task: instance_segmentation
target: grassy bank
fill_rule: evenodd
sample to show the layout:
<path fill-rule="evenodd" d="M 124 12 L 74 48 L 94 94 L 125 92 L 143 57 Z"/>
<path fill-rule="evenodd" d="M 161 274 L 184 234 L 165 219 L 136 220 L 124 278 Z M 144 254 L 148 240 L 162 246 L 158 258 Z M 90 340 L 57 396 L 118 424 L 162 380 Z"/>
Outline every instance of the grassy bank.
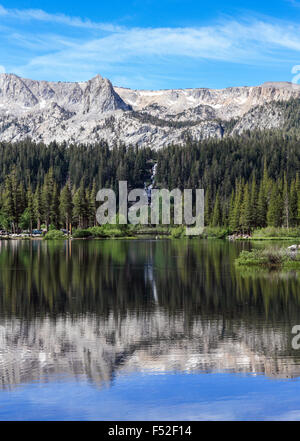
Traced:
<path fill-rule="evenodd" d="M 108 225 L 91 227 L 86 229 L 80 229 L 74 230 L 71 237 L 74 239 L 93 238 L 99 238 L 103 239 L 110 238 L 132 238 L 134 235 L 134 230 L 131 226 L 125 225 Z M 59 230 L 51 230 L 45 235 L 44 240 L 60 240 L 65 239 L 69 237 Z"/>
<path fill-rule="evenodd" d="M 295 240 L 300 242 L 300 228 L 283 228 L 268 227 L 264 228 L 255 229 L 249 233 L 237 232 L 230 233 L 231 230 L 227 230 L 229 233 L 228 235 L 230 239 L 235 240 L 254 240 L 258 241 L 269 240 L 267 241 L 274 240 L 286 240 L 284 241 L 290 240 L 295 241 Z"/>
<path fill-rule="evenodd" d="M 298 239 L 300 242 L 300 228 L 282 228 L 266 227 L 268 228 L 263 228 L 254 230 L 251 236 L 252 241 L 253 240 L 293 240 Z"/>
<path fill-rule="evenodd" d="M 97 226 L 84 229 L 79 229 L 73 230 L 72 238 L 76 239 L 83 238 L 122 238 L 143 237 L 151 236 L 159 238 L 166 238 L 179 239 L 187 237 L 185 234 L 185 226 L 173 226 L 163 225 L 154 226 L 146 225 L 133 225 L 129 224 L 125 225 L 117 224 L 112 225 L 108 224 L 101 226 Z M 233 232 L 229 227 L 205 227 L 204 232 L 197 238 L 202 239 L 228 239 L 234 240 L 275 241 L 281 240 L 288 241 L 292 241 L 295 243 L 300 243 L 300 228 L 275 228 L 271 227 L 252 230 L 254 231 L 249 234 L 245 234 L 237 232 Z M 67 237 L 61 230 L 50 230 L 44 237 L 45 240 L 51 240 L 66 239 Z M 11 236 L 2 236 L 0 239 L 4 239 L 11 238 Z"/>
<path fill-rule="evenodd" d="M 235 261 L 237 266 L 246 267 L 259 267 L 300 269 L 300 252 L 294 252 L 286 248 L 267 248 L 265 249 L 254 249 L 250 251 L 242 251 L 239 256 Z"/>

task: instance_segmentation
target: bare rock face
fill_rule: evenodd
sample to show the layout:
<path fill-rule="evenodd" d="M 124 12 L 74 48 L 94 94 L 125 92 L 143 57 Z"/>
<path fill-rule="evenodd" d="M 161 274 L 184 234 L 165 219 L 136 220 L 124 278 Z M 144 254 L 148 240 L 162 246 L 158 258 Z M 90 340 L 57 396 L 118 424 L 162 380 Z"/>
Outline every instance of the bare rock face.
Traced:
<path fill-rule="evenodd" d="M 86 86 L 84 92 L 84 112 L 96 112 L 94 113 L 102 112 L 115 111 L 119 109 L 124 110 L 129 110 L 130 108 L 120 97 L 114 90 L 109 80 L 102 78 L 99 74 L 96 77 L 86 83 Z"/>
<path fill-rule="evenodd" d="M 235 87 L 224 89 L 199 89 L 148 91 L 147 90 L 135 91 L 123 88 L 114 88 L 122 98 L 126 102 L 132 106 L 134 110 L 140 111 L 146 109 L 151 111 L 151 106 L 160 107 L 166 113 L 174 115 L 185 111 L 195 109 L 200 106 L 204 106 L 211 109 L 215 116 L 224 120 L 228 120 L 242 116 L 252 108 L 256 106 L 260 106 L 273 101 L 287 100 L 291 98 L 300 98 L 300 86 L 295 84 L 278 82 L 280 83 L 266 83 L 261 86 L 255 87 Z"/>
<path fill-rule="evenodd" d="M 32 92 L 26 85 L 23 80 L 15 75 L 1 74 L 0 77 L 0 103 L 2 109 L 5 105 L 8 109 L 14 107 L 18 107 L 21 109 L 19 110 L 29 108 L 34 106 L 39 102 L 35 96 Z"/>
<path fill-rule="evenodd" d="M 275 83 L 270 82 L 257 87 L 238 87 L 216 90 L 203 88 L 153 91 L 127 89 L 119 87 L 113 87 L 110 81 L 98 75 L 87 82 L 52 82 L 23 79 L 13 74 L 0 74 L 0 141 L 18 141 L 27 137 L 47 143 L 52 141 L 74 143 L 94 143 L 100 140 L 105 140 L 110 143 L 117 141 L 127 144 L 150 145 L 157 148 L 173 143 L 183 144 L 188 137 L 198 140 L 223 137 L 226 122 L 234 120 L 231 131 L 225 136 L 239 134 L 246 130 L 279 128 L 284 124 L 284 114 L 275 103 L 300 97 L 300 86 L 285 82 Z"/>

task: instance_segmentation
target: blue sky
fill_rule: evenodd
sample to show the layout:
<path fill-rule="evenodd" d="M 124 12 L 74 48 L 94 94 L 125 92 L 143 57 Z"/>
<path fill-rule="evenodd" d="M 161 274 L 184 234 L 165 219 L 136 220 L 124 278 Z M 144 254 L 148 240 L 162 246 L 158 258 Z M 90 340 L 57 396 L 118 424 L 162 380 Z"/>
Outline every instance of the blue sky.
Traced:
<path fill-rule="evenodd" d="M 61 1 L 10 1 L 0 0 L 0 72 L 13 72 L 23 77 L 57 81 L 85 81 L 98 73 L 110 79 L 114 84 L 126 87 L 155 89 L 166 88 L 209 87 L 219 88 L 232 86 L 261 84 L 265 81 L 292 81 L 300 67 L 300 0 L 262 1 L 239 1 L 159 0 Z"/>

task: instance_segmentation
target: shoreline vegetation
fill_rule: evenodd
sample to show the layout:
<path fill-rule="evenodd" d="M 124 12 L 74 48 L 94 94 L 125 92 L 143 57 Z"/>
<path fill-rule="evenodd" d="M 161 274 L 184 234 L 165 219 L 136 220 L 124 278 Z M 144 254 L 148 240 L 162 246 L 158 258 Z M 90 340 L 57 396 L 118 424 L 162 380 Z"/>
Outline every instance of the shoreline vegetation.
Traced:
<path fill-rule="evenodd" d="M 270 247 L 262 249 L 254 249 L 250 251 L 243 250 L 235 261 L 236 267 L 257 267 L 273 269 L 300 269 L 300 250 L 295 247 L 295 249 L 285 248 L 273 248 Z"/>
<path fill-rule="evenodd" d="M 255 241 L 268 240 L 300 240 L 300 228 L 289 228 L 283 227 L 279 228 L 273 227 L 268 227 L 264 228 L 259 228 L 254 230 L 248 234 L 238 233 L 234 233 L 228 236 L 229 239 L 234 240 L 251 240 Z"/>
<path fill-rule="evenodd" d="M 73 230 L 72 234 L 68 234 L 66 230 L 60 230 L 52 228 L 47 232 L 46 230 L 40 231 L 39 234 L 31 234 L 28 230 L 18 234 L 0 231 L 0 239 L 35 239 L 54 240 L 77 239 L 125 239 L 154 237 L 157 239 L 186 239 L 191 238 L 200 240 L 205 239 L 211 240 L 216 239 L 235 241 L 292 241 L 300 244 L 300 228 L 280 228 L 270 227 L 257 229 L 250 233 L 234 232 L 230 229 L 226 227 L 205 227 L 203 233 L 199 236 L 185 236 L 185 226 L 165 225 L 152 226 L 142 225 L 132 225 L 130 224 L 124 225 L 118 224 L 112 224 L 101 225 L 85 228 L 78 228 Z"/>
<path fill-rule="evenodd" d="M 114 191 L 118 201 L 119 181 L 127 181 L 128 190 L 148 188 L 172 190 L 178 188 L 181 192 L 185 189 L 205 189 L 204 217 L 207 230 L 202 237 L 225 238 L 231 234 L 236 239 L 263 239 L 266 235 L 264 231 L 260 235 L 254 231 L 267 228 L 281 229 L 300 228 L 300 139 L 299 132 L 273 131 L 257 131 L 219 140 L 192 141 L 188 136 L 182 145 L 172 145 L 156 150 L 148 146 L 109 145 L 103 141 L 92 145 L 70 144 L 53 142 L 48 145 L 33 142 L 29 139 L 14 143 L 0 142 L 0 229 L 16 234 L 32 230 L 82 230 L 97 226 L 95 215 L 97 208 L 96 194 L 99 189 L 108 188 Z M 299 127 L 295 117 L 291 122 L 291 127 Z M 179 230 L 171 234 L 178 237 L 182 235 Z M 282 233 L 267 237 L 280 238 Z M 290 110 L 295 108 L 289 103 Z M 297 104 L 299 110 L 300 99 Z"/>

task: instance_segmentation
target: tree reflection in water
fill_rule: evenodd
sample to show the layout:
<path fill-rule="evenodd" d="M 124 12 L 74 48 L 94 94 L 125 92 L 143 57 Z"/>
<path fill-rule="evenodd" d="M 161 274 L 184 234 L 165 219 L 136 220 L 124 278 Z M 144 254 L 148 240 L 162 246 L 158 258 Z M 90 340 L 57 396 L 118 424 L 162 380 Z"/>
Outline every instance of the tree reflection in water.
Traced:
<path fill-rule="evenodd" d="M 235 269 L 234 260 L 242 248 L 248 248 L 250 244 L 215 241 L 183 240 L 174 241 L 134 240 L 97 241 L 92 239 L 62 242 L 22 241 L 0 241 L 0 380 L 3 388 L 34 380 L 43 381 L 53 374 L 86 375 L 97 385 L 107 385 L 118 371 L 226 371 L 250 373 L 262 373 L 277 377 L 292 377 L 300 375 L 300 359 L 297 352 L 291 349 L 291 328 L 300 322 L 300 291 L 299 276 L 296 272 L 282 273 L 253 272 L 240 273 Z"/>

